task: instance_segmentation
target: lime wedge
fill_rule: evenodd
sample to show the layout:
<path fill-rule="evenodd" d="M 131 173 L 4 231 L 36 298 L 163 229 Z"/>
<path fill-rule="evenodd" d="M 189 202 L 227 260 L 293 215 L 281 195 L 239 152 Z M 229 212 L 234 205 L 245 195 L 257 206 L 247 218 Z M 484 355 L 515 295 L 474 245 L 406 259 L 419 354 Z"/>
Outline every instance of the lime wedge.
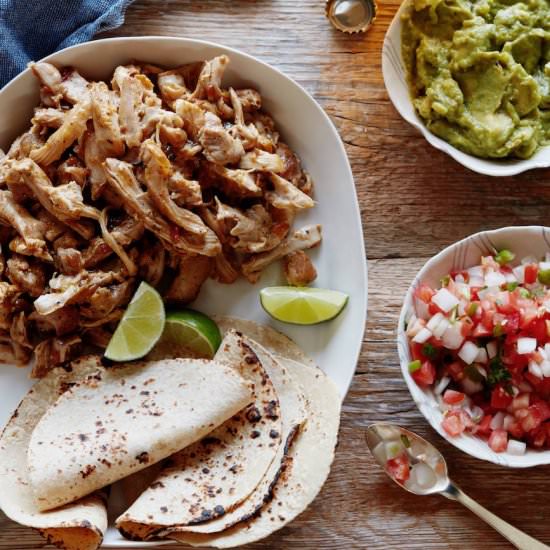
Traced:
<path fill-rule="evenodd" d="M 161 297 L 155 289 L 143 281 L 135 293 L 116 329 L 105 351 L 105 357 L 114 361 L 128 361 L 138 359 L 146 355 L 153 347 L 162 334 L 165 322 L 165 314 L 164 305 Z"/>
<path fill-rule="evenodd" d="M 311 325 L 330 320 L 336 317 L 344 308 L 348 300 L 348 295 L 338 291 L 307 287 L 278 286 L 265 288 L 260 291 L 260 298 L 261 304 L 265 311 L 274 318 L 282 322 L 304 325 Z"/>
<path fill-rule="evenodd" d="M 220 331 L 216 323 L 203 313 L 190 309 L 184 309 L 167 313 L 164 331 L 157 345 L 163 349 L 184 350 L 196 357 L 207 358 L 212 358 L 220 345 L 222 339 Z"/>

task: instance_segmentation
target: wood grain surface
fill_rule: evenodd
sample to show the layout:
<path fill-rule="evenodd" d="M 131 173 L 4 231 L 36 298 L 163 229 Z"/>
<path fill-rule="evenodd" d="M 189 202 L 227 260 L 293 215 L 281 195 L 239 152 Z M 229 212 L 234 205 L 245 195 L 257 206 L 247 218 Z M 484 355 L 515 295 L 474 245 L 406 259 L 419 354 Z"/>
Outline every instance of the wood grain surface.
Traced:
<path fill-rule="evenodd" d="M 412 497 L 390 482 L 372 461 L 364 443 L 364 428 L 373 421 L 390 420 L 411 428 L 438 445 L 449 460 L 451 474 L 470 496 L 527 532 L 550 545 L 550 503 L 547 495 L 549 467 L 513 471 L 474 460 L 444 442 L 427 424 L 414 405 L 400 375 L 395 344 L 396 323 L 403 296 L 414 275 L 426 259 L 454 241 L 476 231 L 509 225 L 546 224 L 550 207 L 550 171 L 537 170 L 514 178 L 493 179 L 470 172 L 442 153 L 434 149 L 396 113 L 386 94 L 381 73 L 381 48 L 384 34 L 399 4 L 397 0 L 380 1 L 378 20 L 367 35 L 347 36 L 331 28 L 324 16 L 323 0 L 138 0 L 127 10 L 125 26 L 105 36 L 173 35 L 212 40 L 238 48 L 275 66 L 302 84 L 326 110 L 339 130 L 351 162 L 360 203 L 369 262 L 369 315 L 364 344 L 355 379 L 344 405 L 339 445 L 331 476 L 315 503 L 287 528 L 252 547 L 271 549 L 475 549 L 494 550 L 510 547 L 500 536 L 459 505 L 438 497 Z M 44 548 L 41 537 L 4 519 L 0 521 L 0 550 Z"/>

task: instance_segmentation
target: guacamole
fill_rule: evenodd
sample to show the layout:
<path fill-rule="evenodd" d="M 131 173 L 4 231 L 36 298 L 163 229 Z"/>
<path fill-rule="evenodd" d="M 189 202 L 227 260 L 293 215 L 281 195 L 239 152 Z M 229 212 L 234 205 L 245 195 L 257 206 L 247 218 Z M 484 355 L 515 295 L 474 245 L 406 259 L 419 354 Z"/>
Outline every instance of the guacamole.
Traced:
<path fill-rule="evenodd" d="M 410 9 L 403 17 L 402 40 L 402 55 L 408 75 L 409 84 L 415 108 L 431 132 L 463 151 L 483 158 L 529 158 L 542 145 L 550 144 L 550 0 L 526 0 L 520 3 L 509 0 L 412 0 Z"/>

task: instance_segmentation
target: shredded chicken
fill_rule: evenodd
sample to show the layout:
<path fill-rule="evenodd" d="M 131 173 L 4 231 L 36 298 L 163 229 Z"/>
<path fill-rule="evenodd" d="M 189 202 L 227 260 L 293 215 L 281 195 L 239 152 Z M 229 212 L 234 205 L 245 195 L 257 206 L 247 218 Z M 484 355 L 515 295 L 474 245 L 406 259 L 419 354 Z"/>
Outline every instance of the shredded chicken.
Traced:
<path fill-rule="evenodd" d="M 25 363 L 33 352 L 37 363 L 32 375 L 41 377 L 53 366 L 67 362 L 83 345 L 106 346 L 141 279 L 161 290 L 167 302 L 188 303 L 196 298 L 208 277 L 227 285 L 243 276 L 254 283 L 268 264 L 283 257 L 289 281 L 301 285 L 315 277 L 315 268 L 301 251 L 320 242 L 320 228 L 314 226 L 292 233 L 294 218 L 313 205 L 311 180 L 294 152 L 280 140 L 274 120 L 262 108 L 262 98 L 256 89 L 223 87 L 223 77 L 230 59 L 225 55 L 169 69 L 142 63 L 116 67 L 110 82 L 89 81 L 73 68 L 59 68 L 44 62 L 30 64 L 39 84 L 41 101 L 34 111 L 29 128 L 11 144 L 6 154 L 0 153 L 0 360 Z"/>
<path fill-rule="evenodd" d="M 283 258 L 283 266 L 286 279 L 289 285 L 298 286 L 305 286 L 310 284 L 316 279 L 317 275 L 316 269 L 307 254 L 302 250 L 298 250 L 289 254 Z"/>
<path fill-rule="evenodd" d="M 242 267 L 242 271 L 249 281 L 256 282 L 261 274 L 262 270 L 272 263 L 295 251 L 313 248 L 321 242 L 321 225 L 310 225 L 296 231 L 278 246 L 271 251 L 262 253 L 252 257 L 243 263 Z"/>

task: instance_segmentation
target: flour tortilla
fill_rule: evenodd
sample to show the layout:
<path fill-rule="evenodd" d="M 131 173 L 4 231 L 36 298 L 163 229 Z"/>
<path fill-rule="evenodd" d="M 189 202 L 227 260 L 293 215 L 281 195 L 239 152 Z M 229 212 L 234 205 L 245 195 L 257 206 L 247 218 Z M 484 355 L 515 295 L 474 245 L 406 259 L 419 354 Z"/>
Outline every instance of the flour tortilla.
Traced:
<path fill-rule="evenodd" d="M 195 525 L 225 515 L 235 508 L 253 492 L 277 455 L 281 446 L 282 421 L 278 397 L 272 382 L 258 357 L 244 339 L 233 332 L 229 332 L 222 342 L 215 359 L 236 369 L 243 378 L 250 382 L 254 389 L 254 401 L 245 409 L 227 421 L 201 441 L 177 453 L 170 458 L 166 467 L 150 486 L 115 523 L 125 537 L 135 540 L 146 538 L 161 527 Z"/>
<path fill-rule="evenodd" d="M 175 526 L 164 531 L 159 531 L 157 535 L 163 537 L 169 536 L 169 533 L 185 532 L 202 533 L 213 533 L 223 531 L 238 523 L 254 517 L 263 506 L 272 499 L 274 486 L 289 464 L 289 454 L 293 443 L 306 419 L 306 405 L 302 387 L 291 378 L 289 371 L 264 348 L 257 343 L 241 335 L 245 343 L 252 348 L 259 358 L 274 384 L 281 406 L 283 444 L 280 448 L 272 464 L 252 494 L 239 506 L 232 511 L 221 517 L 196 526 Z"/>
<path fill-rule="evenodd" d="M 31 437 L 27 457 L 29 476 L 38 508 L 46 510 L 68 503 L 157 462 L 199 440 L 249 404 L 252 396 L 250 385 L 234 370 L 217 362 L 192 359 L 173 359 L 99 370 L 61 395 L 38 422 Z"/>
<path fill-rule="evenodd" d="M 335 385 L 321 370 L 283 357 L 276 358 L 287 368 L 293 379 L 303 387 L 308 404 L 308 421 L 291 447 L 290 454 L 291 463 L 275 485 L 273 500 L 265 506 L 257 517 L 222 532 L 213 534 L 173 533 L 168 534 L 169 538 L 194 546 L 210 546 L 220 548 L 236 547 L 254 542 L 264 538 L 286 525 L 307 508 L 317 495 L 328 476 L 334 455 L 338 432 L 341 406 L 341 398 Z"/>
<path fill-rule="evenodd" d="M 59 509 L 48 512 L 40 512 L 35 504 L 26 466 L 26 456 L 32 430 L 45 412 L 70 385 L 75 383 L 97 370 L 100 365 L 99 358 L 91 356 L 73 362 L 71 372 L 60 368 L 52 369 L 45 377 L 37 382 L 23 399 L 0 436 L 0 507 L 9 518 L 23 525 L 35 528 L 52 544 L 68 550 L 96 550 L 100 545 L 107 527 L 107 515 L 105 503 L 100 495 L 92 495 Z"/>

